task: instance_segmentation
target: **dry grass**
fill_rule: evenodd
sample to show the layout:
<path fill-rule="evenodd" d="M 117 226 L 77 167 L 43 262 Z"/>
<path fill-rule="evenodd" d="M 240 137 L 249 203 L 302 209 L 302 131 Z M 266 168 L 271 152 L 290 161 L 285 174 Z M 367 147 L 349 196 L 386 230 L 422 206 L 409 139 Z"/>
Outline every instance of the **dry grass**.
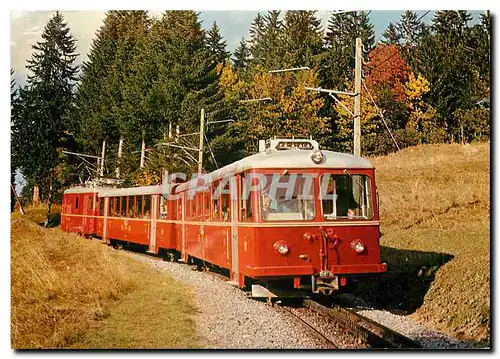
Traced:
<path fill-rule="evenodd" d="M 189 315 L 195 310 L 189 300 L 189 290 L 167 278 L 161 273 L 120 253 L 94 240 L 86 240 L 81 237 L 63 232 L 57 228 L 45 229 L 25 218 L 11 220 L 11 344 L 14 349 L 26 348 L 111 347 L 191 347 L 196 345 L 195 329 Z M 153 336 L 155 340 L 141 336 L 133 340 L 139 329 L 145 332 L 161 333 L 164 337 Z M 121 339 L 111 328 L 113 323 L 120 323 Z M 99 341 L 93 341 L 99 328 L 105 328 Z M 180 310 L 181 314 L 176 316 L 177 323 L 172 320 L 173 314 Z M 151 310 L 146 303 L 150 304 L 155 310 Z"/>
<path fill-rule="evenodd" d="M 26 215 L 22 216 L 17 208 L 11 215 L 11 219 L 16 219 L 22 217 L 36 223 L 41 224 L 45 222 L 47 217 L 47 212 L 48 208 L 46 204 L 42 204 L 34 205 L 30 204 L 23 207 Z M 52 227 L 59 225 L 60 219 L 61 205 L 57 204 L 53 204 L 51 208 L 51 222 L 49 226 Z"/>
<path fill-rule="evenodd" d="M 388 156 L 373 159 L 377 172 L 378 187 L 380 195 L 382 230 L 383 259 L 388 262 L 389 270 L 412 283 L 418 281 L 422 282 L 434 279 L 423 297 L 423 305 L 412 315 L 418 319 L 426 321 L 457 336 L 478 341 L 489 341 L 490 327 L 490 152 L 489 142 L 469 145 L 432 145 L 409 148 Z"/>

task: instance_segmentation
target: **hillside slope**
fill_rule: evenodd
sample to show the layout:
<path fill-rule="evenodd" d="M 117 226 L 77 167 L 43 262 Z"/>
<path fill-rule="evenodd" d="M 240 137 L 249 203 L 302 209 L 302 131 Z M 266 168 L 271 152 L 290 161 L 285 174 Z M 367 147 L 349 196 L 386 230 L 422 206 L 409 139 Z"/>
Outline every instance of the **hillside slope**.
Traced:
<path fill-rule="evenodd" d="M 478 341 L 489 341 L 490 329 L 490 146 L 488 142 L 468 145 L 430 145 L 414 147 L 387 156 L 371 159 L 375 165 L 381 207 L 382 255 L 390 268 L 385 285 L 389 297 L 382 299 L 393 303 L 393 307 L 402 306 L 416 319 L 446 331 L 460 338 Z"/>
<path fill-rule="evenodd" d="M 13 349 L 64 348 L 191 348 L 198 346 L 195 325 L 191 317 L 196 309 L 190 298 L 192 294 L 190 289 L 151 267 L 105 245 L 96 240 L 87 240 L 77 235 L 63 232 L 59 228 L 45 229 L 30 220 L 39 221 L 36 208 L 33 213 L 28 212 L 25 219 L 14 214 L 11 223 L 11 345 Z"/>

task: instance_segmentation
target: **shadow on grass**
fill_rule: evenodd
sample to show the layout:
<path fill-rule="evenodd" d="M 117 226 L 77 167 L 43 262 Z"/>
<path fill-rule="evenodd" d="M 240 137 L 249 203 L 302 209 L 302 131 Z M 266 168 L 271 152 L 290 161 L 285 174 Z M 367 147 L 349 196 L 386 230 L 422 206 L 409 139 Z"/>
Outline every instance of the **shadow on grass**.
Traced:
<path fill-rule="evenodd" d="M 376 278 L 360 278 L 352 283 L 349 291 L 377 309 L 384 309 L 396 313 L 412 313 L 423 304 L 423 300 L 439 268 L 453 258 L 451 254 L 432 252 L 428 252 L 412 250 L 405 250 L 381 246 L 381 261 L 387 263 L 388 272 Z"/>
<path fill-rule="evenodd" d="M 48 222 L 46 226 L 46 221 L 40 222 L 37 224 L 43 227 L 50 228 L 56 227 L 60 225 L 61 217 L 60 213 L 59 212 L 53 213 L 52 213 Z"/>

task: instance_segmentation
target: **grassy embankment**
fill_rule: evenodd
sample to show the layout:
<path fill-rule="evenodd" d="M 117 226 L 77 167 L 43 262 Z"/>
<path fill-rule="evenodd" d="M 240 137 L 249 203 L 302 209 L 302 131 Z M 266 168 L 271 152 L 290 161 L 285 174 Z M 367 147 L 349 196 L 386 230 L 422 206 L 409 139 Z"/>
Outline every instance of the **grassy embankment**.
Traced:
<path fill-rule="evenodd" d="M 11 344 L 14 349 L 37 348 L 195 348 L 199 346 L 192 315 L 195 309 L 190 299 L 192 294 L 189 289 L 154 269 L 94 240 L 86 240 L 76 235 L 62 232 L 59 228 L 45 229 L 31 221 L 39 222 L 39 209 L 28 209 L 26 219 L 13 214 L 11 224 Z"/>
<path fill-rule="evenodd" d="M 376 169 L 381 208 L 382 260 L 388 263 L 389 271 L 385 279 L 377 284 L 378 301 L 382 307 L 401 308 L 413 313 L 414 318 L 431 324 L 460 338 L 489 343 L 490 327 L 490 152 L 489 142 L 469 145 L 431 145 L 409 148 L 397 153 L 373 159 Z"/>

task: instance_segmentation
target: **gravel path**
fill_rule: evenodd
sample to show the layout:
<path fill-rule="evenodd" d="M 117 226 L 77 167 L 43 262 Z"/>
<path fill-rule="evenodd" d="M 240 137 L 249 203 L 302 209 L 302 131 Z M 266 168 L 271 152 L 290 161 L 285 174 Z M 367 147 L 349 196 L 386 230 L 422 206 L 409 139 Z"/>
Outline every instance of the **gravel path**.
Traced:
<path fill-rule="evenodd" d="M 462 349 L 473 348 L 472 344 L 468 342 L 458 340 L 449 336 L 444 333 L 433 330 L 420 324 L 408 316 L 398 315 L 392 313 L 384 310 L 376 310 L 375 309 L 358 311 L 358 313 L 386 326 L 387 327 L 412 339 L 421 344 L 424 348 L 435 349 Z"/>
<path fill-rule="evenodd" d="M 321 349 L 326 348 L 321 341 L 308 334 L 285 314 L 277 311 L 261 302 L 248 299 L 242 291 L 226 283 L 222 279 L 203 272 L 193 271 L 189 266 L 177 263 L 158 260 L 135 254 L 129 254 L 134 258 L 147 263 L 160 270 L 165 271 L 174 278 L 192 287 L 196 293 L 195 303 L 197 304 L 199 311 L 196 318 L 199 334 L 203 339 L 205 348 L 212 349 Z"/>
<path fill-rule="evenodd" d="M 133 258 L 149 264 L 191 287 L 196 293 L 194 300 L 198 308 L 196 318 L 198 333 L 202 339 L 202 343 L 206 349 L 328 349 L 325 343 L 311 335 L 286 314 L 276 310 L 262 302 L 249 299 L 244 292 L 230 285 L 219 277 L 211 274 L 192 270 L 190 266 L 178 263 L 164 261 L 133 253 L 125 252 Z M 363 303 L 356 303 L 356 307 L 360 308 L 359 313 L 376 321 L 419 342 L 424 348 L 441 349 L 461 349 L 474 347 L 469 343 L 457 340 L 443 333 L 429 329 L 407 316 L 393 314 L 387 311 L 370 309 Z M 301 315 L 306 321 L 320 330 L 340 348 L 362 348 L 366 346 L 357 342 L 344 333 L 342 329 L 320 317 L 312 314 L 301 308 L 296 308 L 296 313 Z"/>

